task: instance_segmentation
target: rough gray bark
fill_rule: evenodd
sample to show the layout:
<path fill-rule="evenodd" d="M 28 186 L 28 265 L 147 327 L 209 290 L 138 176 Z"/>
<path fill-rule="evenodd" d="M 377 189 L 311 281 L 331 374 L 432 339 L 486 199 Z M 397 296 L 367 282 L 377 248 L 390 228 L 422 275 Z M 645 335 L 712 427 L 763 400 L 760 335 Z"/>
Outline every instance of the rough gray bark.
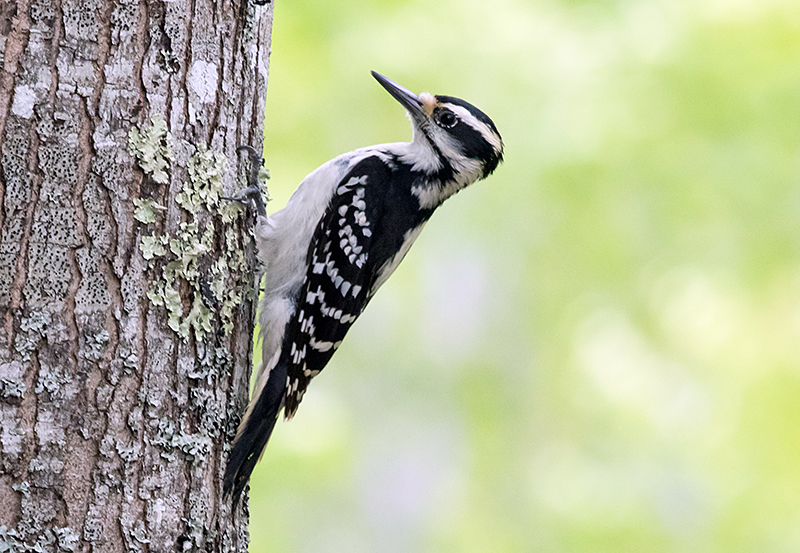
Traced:
<path fill-rule="evenodd" d="M 21 0 L 0 3 L 0 421 L 0 551 L 246 551 L 246 512 L 232 512 L 219 493 L 226 450 L 246 398 L 254 323 L 253 254 L 245 213 L 219 199 L 241 186 L 236 146 L 261 144 L 273 5 L 257 6 L 244 0 Z"/>

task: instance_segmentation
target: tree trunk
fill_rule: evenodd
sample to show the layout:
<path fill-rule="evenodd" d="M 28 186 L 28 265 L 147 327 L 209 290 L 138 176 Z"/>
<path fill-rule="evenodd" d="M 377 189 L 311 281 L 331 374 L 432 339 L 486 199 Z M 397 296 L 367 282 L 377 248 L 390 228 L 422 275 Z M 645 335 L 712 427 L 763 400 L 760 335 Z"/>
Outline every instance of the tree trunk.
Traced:
<path fill-rule="evenodd" d="M 247 213 L 220 198 L 244 186 L 236 150 L 239 145 L 261 146 L 273 5 L 258 6 L 244 0 L 21 0 L 0 4 L 0 360 L 0 551 L 246 551 L 246 514 L 221 498 L 221 477 L 228 448 L 246 399 L 251 356 L 255 305 L 253 249 Z"/>

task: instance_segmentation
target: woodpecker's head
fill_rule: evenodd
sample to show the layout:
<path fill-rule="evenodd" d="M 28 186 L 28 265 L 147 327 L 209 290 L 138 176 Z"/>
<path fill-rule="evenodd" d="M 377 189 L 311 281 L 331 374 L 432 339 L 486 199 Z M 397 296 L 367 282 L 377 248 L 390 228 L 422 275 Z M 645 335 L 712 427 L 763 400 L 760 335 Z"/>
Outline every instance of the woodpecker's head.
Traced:
<path fill-rule="evenodd" d="M 503 158 L 503 143 L 497 128 L 488 116 L 470 103 L 455 97 L 422 93 L 418 95 L 377 73 L 372 71 L 373 77 L 397 100 L 405 107 L 413 124 L 414 136 L 412 144 L 419 146 L 420 159 L 412 160 L 419 169 L 432 173 L 440 172 L 444 174 L 452 172 L 451 179 L 459 184 L 459 189 L 491 174 Z"/>

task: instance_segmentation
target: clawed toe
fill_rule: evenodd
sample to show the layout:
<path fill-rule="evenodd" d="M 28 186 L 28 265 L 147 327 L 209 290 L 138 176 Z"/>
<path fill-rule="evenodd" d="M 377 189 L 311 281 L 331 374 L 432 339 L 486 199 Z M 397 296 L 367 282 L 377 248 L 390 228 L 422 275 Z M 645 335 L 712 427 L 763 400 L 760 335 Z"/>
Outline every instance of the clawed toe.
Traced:
<path fill-rule="evenodd" d="M 265 217 L 267 215 L 264 201 L 262 195 L 261 187 L 251 187 L 241 191 L 232 197 L 223 197 L 224 200 L 238 202 L 247 205 L 252 205 L 256 211 L 257 215 Z"/>
<path fill-rule="evenodd" d="M 261 187 L 259 181 L 259 173 L 264 161 L 259 152 L 249 145 L 242 145 L 237 148 L 237 152 L 247 152 L 250 164 L 248 174 L 248 187 L 232 197 L 223 198 L 230 201 L 234 201 L 248 205 L 253 205 L 258 216 L 263 217 L 267 215 Z"/>

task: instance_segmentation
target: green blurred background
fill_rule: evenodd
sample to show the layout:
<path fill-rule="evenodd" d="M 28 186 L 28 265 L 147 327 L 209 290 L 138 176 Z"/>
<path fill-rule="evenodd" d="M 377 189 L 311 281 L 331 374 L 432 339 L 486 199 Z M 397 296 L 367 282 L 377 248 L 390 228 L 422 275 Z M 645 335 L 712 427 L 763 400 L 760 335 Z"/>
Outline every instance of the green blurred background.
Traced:
<path fill-rule="evenodd" d="M 280 422 L 251 483 L 251 553 L 272 552 L 798 552 L 800 547 L 800 7 L 798 0 L 455 0 L 333 1 L 277 0 L 267 106 L 265 155 L 272 174 L 270 210 L 280 208 L 307 172 L 336 155 L 364 145 L 410 139 L 410 126 L 398 104 L 369 76 L 372 68 L 413 90 L 461 96 L 491 115 L 504 138 L 507 158 L 494 175 L 452 198 L 438 211 L 401 267 L 378 294 L 326 370 L 312 384 L 294 421 Z"/>

